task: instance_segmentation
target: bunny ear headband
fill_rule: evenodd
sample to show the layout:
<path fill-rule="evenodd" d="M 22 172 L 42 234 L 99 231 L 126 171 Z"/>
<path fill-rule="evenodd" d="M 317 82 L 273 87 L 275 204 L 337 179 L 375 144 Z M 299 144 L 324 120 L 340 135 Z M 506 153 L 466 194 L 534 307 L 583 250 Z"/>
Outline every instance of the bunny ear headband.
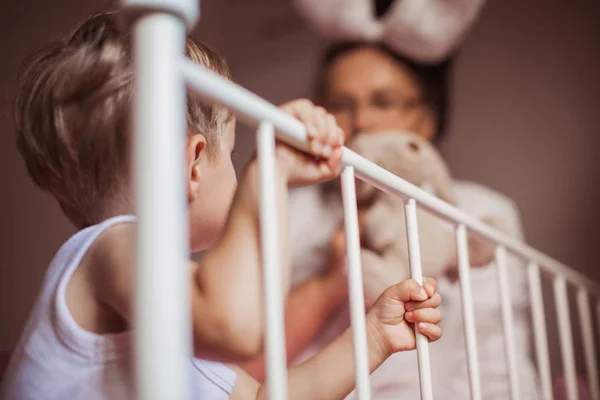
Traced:
<path fill-rule="evenodd" d="M 479 14 L 485 0 L 309 0 L 295 0 L 297 8 L 318 33 L 331 40 L 356 40 L 377 43 L 384 43 L 392 49 L 419 62 L 435 63 L 440 61 L 457 47 Z"/>

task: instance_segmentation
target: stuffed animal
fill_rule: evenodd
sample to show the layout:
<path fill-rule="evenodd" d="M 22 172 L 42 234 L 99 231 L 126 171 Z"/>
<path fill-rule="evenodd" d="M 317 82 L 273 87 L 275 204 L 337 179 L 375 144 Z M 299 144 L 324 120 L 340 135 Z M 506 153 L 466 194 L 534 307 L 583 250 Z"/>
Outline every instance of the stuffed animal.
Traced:
<path fill-rule="evenodd" d="M 357 181 L 357 199 L 360 212 L 361 258 L 366 303 L 371 304 L 389 285 L 410 278 L 410 271 L 404 203 L 403 198 L 383 192 L 369 184 L 361 181 Z M 444 160 L 434 147 L 425 139 L 415 134 L 403 132 L 389 132 L 385 133 L 361 134 L 353 139 L 349 146 L 354 151 L 392 173 L 425 190 L 451 204 L 455 203 L 452 186 L 452 179 Z M 423 275 L 434 277 L 456 269 L 456 251 L 453 225 L 424 210 L 417 208 L 417 217 L 422 268 Z M 473 235 L 469 235 L 469 253 L 471 265 L 485 265 L 492 261 L 494 256 L 494 248 L 492 244 Z"/>

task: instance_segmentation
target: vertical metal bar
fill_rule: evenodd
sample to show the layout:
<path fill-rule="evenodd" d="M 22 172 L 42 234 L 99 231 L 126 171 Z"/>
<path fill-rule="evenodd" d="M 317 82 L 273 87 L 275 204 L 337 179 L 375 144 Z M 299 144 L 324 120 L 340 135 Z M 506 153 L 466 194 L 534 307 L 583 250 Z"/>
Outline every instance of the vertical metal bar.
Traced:
<path fill-rule="evenodd" d="M 370 400 L 369 372 L 367 348 L 364 296 L 360 252 L 360 240 L 358 226 L 358 219 L 354 169 L 347 166 L 343 170 L 341 178 L 347 252 L 349 280 L 349 297 L 351 312 L 351 319 L 353 339 L 354 362 L 356 385 L 356 391 L 359 400 Z"/>
<path fill-rule="evenodd" d="M 474 310 L 471 286 L 468 250 L 467 231 L 464 224 L 459 224 L 455 230 L 459 274 L 461 291 L 461 299 L 467 356 L 469 377 L 470 392 L 472 400 L 481 400 L 481 386 L 477 352 L 476 333 Z"/>
<path fill-rule="evenodd" d="M 408 241 L 409 258 L 411 271 L 411 277 L 420 284 L 423 285 L 418 227 L 417 216 L 416 201 L 411 198 L 405 204 L 406 225 Z M 427 337 L 418 331 L 415 326 L 416 343 L 418 360 L 421 400 L 432 400 L 433 396 L 428 341 Z"/>
<path fill-rule="evenodd" d="M 500 296 L 504 335 L 505 348 L 507 365 L 509 377 L 511 400 L 518 400 L 520 395 L 518 376 L 518 367 L 516 355 L 514 332 L 512 306 L 510 290 L 508 279 L 507 262 L 507 257 L 506 248 L 502 246 L 497 246 L 495 252 L 495 256 L 497 272 L 499 292 Z"/>
<path fill-rule="evenodd" d="M 260 222 L 261 234 L 261 254 L 264 271 L 263 275 L 265 295 L 264 299 L 266 331 L 266 346 L 265 350 L 269 399 L 288 399 L 284 319 L 284 301 L 280 268 L 280 255 L 275 184 L 275 137 L 273 125 L 263 121 L 259 126 L 257 134 L 257 144 L 259 175 Z"/>
<path fill-rule="evenodd" d="M 551 372 L 548 346 L 545 315 L 539 266 L 533 262 L 528 265 L 528 277 L 530 293 L 536 351 L 537 363 L 542 385 L 543 397 L 546 400 L 553 400 Z"/>
<path fill-rule="evenodd" d="M 185 171 L 184 167 L 186 134 L 185 119 L 185 88 L 178 64 L 184 53 L 185 29 L 183 21 L 170 14 L 155 13 L 138 19 L 134 27 L 134 70 L 136 79 L 133 108 L 134 177 L 138 229 L 137 234 L 135 315 L 137 394 L 143 400 L 188 399 L 188 378 L 191 342 L 188 258 L 189 254 L 188 223 L 185 193 Z"/>
<path fill-rule="evenodd" d="M 591 396 L 593 400 L 600 400 L 600 394 L 599 381 L 600 371 L 599 373 L 596 357 L 596 352 L 591 311 L 588 294 L 584 288 L 580 288 L 578 291 L 577 298 L 584 348 L 587 373 Z"/>
<path fill-rule="evenodd" d="M 563 366 L 566 379 L 567 391 L 569 400 L 578 400 L 578 391 L 576 375 L 576 370 L 570 319 L 568 300 L 568 296 L 566 282 L 563 276 L 556 276 L 554 279 L 554 290 L 559 330 L 560 345 L 561 349 Z"/>

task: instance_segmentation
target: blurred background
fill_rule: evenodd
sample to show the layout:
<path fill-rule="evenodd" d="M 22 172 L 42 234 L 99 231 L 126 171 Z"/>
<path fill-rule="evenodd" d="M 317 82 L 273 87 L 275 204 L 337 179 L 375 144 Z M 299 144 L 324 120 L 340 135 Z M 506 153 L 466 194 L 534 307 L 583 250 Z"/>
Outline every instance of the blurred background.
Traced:
<path fill-rule="evenodd" d="M 510 196 L 519 206 L 528 243 L 600 282 L 598 251 L 600 243 L 600 72 L 600 2 L 593 0 L 489 0 L 458 56 L 454 70 L 450 130 L 441 148 L 456 178 L 479 182 Z M 43 41 L 68 32 L 69 28 L 93 12 L 113 8 L 116 3 L 107 1 L 77 1 L 3 0 L 0 6 L 0 93 L 0 166 L 1 181 L 0 212 L 0 351 L 10 350 L 16 343 L 41 283 L 46 267 L 59 247 L 74 231 L 53 200 L 34 187 L 16 150 L 11 115 L 16 76 L 23 59 Z M 193 36 L 211 45 L 227 58 L 236 81 L 274 103 L 311 95 L 318 59 L 325 42 L 308 28 L 289 0 L 202 0 L 201 20 Z M 236 163 L 239 170 L 253 150 L 253 134 L 249 129 L 239 126 L 237 146 L 240 156 Z M 551 346 L 553 370 L 560 366 L 558 346 Z M 549 296 L 546 304 L 547 318 L 555 322 L 553 302 Z M 557 329 L 549 329 L 549 343 L 558 343 Z M 577 362 L 583 372 L 583 358 L 578 347 Z M 573 322 L 577 323 L 576 311 L 572 311 Z"/>

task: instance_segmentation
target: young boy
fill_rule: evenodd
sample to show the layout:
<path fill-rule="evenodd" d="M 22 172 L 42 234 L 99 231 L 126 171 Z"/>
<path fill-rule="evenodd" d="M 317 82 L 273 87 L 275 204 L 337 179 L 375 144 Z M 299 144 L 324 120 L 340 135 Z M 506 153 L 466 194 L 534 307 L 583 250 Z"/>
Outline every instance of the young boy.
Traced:
<path fill-rule="evenodd" d="M 63 245 L 49 267 L 42 291 L 8 369 L 2 399 L 125 399 L 134 398 L 131 357 L 133 246 L 136 228 L 129 181 L 130 136 L 127 130 L 133 81 L 130 62 L 129 36 L 116 28 L 116 13 L 106 13 L 89 18 L 65 41 L 44 50 L 31 61 L 21 77 L 16 106 L 16 125 L 19 149 L 36 184 L 53 195 L 68 218 L 81 230 Z M 263 342 L 256 162 L 250 161 L 238 186 L 230 156 L 234 146 L 235 118 L 222 107 L 204 104 L 190 96 L 187 111 L 188 134 L 185 159 L 191 250 L 211 249 L 200 264 L 190 261 L 191 306 L 194 353 L 190 366 L 193 376 L 193 396 L 198 399 L 253 399 L 266 397 L 264 388 L 237 367 L 226 367 L 223 363 L 236 363 L 258 356 Z M 414 281 L 406 281 L 387 290 L 367 314 L 369 365 L 371 372 L 394 352 L 415 348 L 414 332 L 407 322 L 414 323 L 431 341 L 440 338 L 438 296 L 435 281 L 426 279 L 423 289 Z M 283 145 L 277 144 L 277 187 L 281 233 L 288 232 L 286 199 L 288 187 L 331 179 L 339 174 L 343 134 L 333 118 L 304 99 L 280 107 L 306 124 L 312 148 L 319 158 L 309 157 Z M 334 399 L 343 397 L 353 389 L 352 344 L 349 330 L 320 354 L 289 371 L 289 396 L 299 399 Z M 212 51 L 188 38 L 187 53 L 195 61 L 224 76 L 230 77 L 224 60 Z M 283 289 L 288 291 L 289 271 L 288 238 L 281 235 Z"/>

